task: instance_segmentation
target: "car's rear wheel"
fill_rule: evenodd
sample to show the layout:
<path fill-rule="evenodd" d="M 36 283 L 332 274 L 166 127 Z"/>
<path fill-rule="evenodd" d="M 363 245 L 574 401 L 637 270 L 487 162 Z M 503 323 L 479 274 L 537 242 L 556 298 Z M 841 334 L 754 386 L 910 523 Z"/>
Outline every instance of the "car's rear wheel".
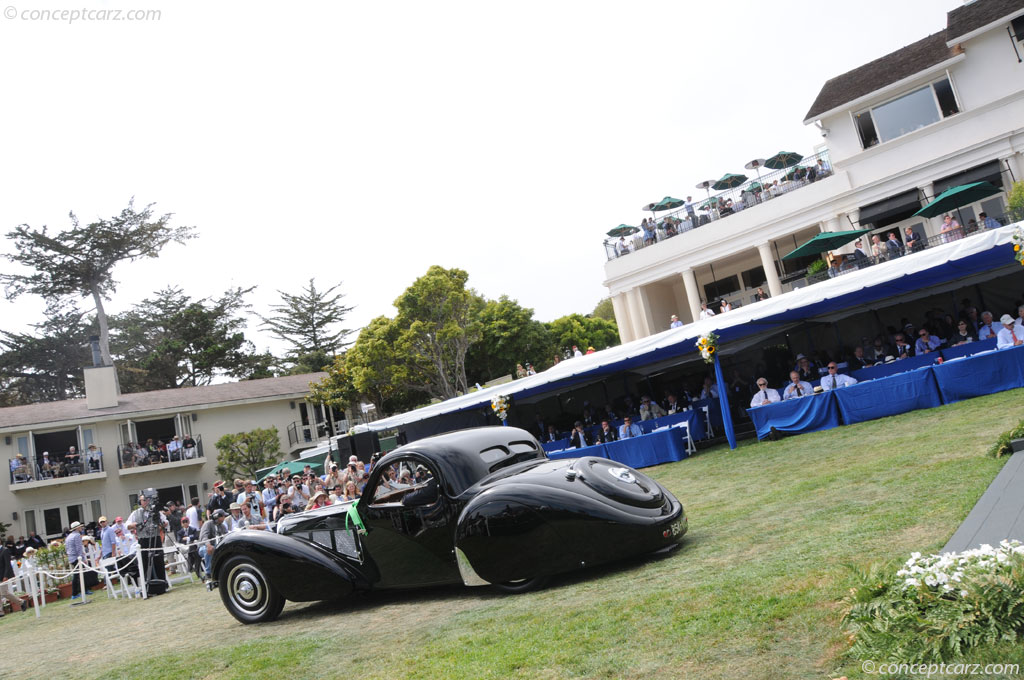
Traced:
<path fill-rule="evenodd" d="M 536 577 L 521 579 L 495 584 L 495 587 L 507 593 L 523 593 L 542 588 L 548 581 L 550 577 L 544 576 L 536 576 Z"/>
<path fill-rule="evenodd" d="M 220 569 L 219 587 L 222 601 L 230 613 L 239 621 L 246 624 L 272 621 L 278 617 L 283 608 L 285 600 L 269 582 L 261 568 L 251 558 L 244 556 L 232 556 Z"/>

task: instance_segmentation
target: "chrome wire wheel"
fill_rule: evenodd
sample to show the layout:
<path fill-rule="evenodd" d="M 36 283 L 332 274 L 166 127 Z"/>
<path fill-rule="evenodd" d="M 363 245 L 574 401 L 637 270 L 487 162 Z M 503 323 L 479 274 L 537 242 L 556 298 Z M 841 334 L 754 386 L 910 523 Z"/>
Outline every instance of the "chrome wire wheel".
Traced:
<path fill-rule="evenodd" d="M 226 607 L 235 618 L 244 623 L 252 623 L 273 620 L 278 616 L 284 604 L 284 600 L 269 583 L 264 573 L 256 563 L 247 557 L 236 556 L 230 559 L 220 572 L 224 575 L 219 579 L 221 597 Z"/>

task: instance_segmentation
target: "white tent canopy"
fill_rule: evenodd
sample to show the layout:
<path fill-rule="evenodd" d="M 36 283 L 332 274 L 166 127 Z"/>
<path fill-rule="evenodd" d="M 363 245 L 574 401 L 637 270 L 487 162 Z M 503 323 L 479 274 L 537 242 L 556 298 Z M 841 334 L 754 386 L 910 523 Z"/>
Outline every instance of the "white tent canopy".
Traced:
<path fill-rule="evenodd" d="M 375 431 L 393 429 L 422 420 L 470 409 L 488 407 L 495 395 L 524 396 L 564 389 L 614 372 L 647 365 L 697 352 L 695 341 L 704 334 L 715 331 L 723 344 L 768 331 L 776 331 L 786 325 L 891 298 L 976 274 L 1016 265 L 1010 245 L 1016 225 L 1009 225 L 849 273 L 713 317 L 580 357 L 563 361 L 542 373 L 480 390 L 405 413 L 369 423 L 368 429 Z"/>

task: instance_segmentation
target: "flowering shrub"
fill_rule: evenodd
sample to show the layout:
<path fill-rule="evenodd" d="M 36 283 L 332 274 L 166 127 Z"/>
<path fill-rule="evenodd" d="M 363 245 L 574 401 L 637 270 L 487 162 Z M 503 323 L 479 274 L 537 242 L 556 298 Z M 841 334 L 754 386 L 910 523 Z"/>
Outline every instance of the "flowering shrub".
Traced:
<path fill-rule="evenodd" d="M 491 408 L 500 420 L 504 422 L 507 418 L 510 405 L 509 397 L 502 395 L 493 396 L 491 403 Z"/>
<path fill-rule="evenodd" d="M 1024 267 L 1024 230 L 1019 225 L 1015 230 L 1012 236 L 1014 253 L 1015 260 L 1019 262 Z"/>
<path fill-rule="evenodd" d="M 924 556 L 915 552 L 895 574 L 878 568 L 859 573 L 859 582 L 846 599 L 849 609 L 842 621 L 852 637 L 851 654 L 861 659 L 900 661 L 914 663 L 937 662 L 960 658 L 971 648 L 1003 641 L 1018 641 L 1024 638 L 1024 544 L 1004 540 L 996 549 L 989 545 L 960 553 Z"/>
<path fill-rule="evenodd" d="M 696 344 L 705 363 L 711 364 L 714 360 L 714 355 L 717 351 L 718 347 L 718 336 L 713 332 L 699 338 Z"/>

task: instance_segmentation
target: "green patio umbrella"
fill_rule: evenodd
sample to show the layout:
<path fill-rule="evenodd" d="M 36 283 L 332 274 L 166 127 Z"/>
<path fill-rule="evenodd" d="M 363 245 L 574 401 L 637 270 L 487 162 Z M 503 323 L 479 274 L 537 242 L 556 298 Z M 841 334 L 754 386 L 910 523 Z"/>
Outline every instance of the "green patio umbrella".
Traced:
<path fill-rule="evenodd" d="M 607 236 L 612 237 L 620 237 L 632 235 L 640 231 L 638 227 L 622 224 L 619 225 L 619 226 L 607 232 Z"/>
<path fill-rule="evenodd" d="M 755 181 L 746 187 L 746 190 L 753 192 L 762 191 L 763 187 L 760 182 Z"/>
<path fill-rule="evenodd" d="M 914 216 L 934 217 L 949 211 L 1001 192 L 1003 190 L 988 182 L 982 181 L 953 187 L 945 191 L 925 206 L 916 212 Z"/>
<path fill-rule="evenodd" d="M 747 176 L 740 174 L 731 174 L 727 173 L 712 185 L 712 188 L 718 191 L 723 191 L 729 189 L 736 188 L 748 180 Z"/>
<path fill-rule="evenodd" d="M 781 151 L 776 154 L 765 161 L 763 166 L 777 170 L 792 166 L 800 162 L 804 158 L 800 153 Z"/>
<path fill-rule="evenodd" d="M 699 209 L 704 210 L 709 210 L 719 202 L 719 197 L 710 197 L 704 202 L 700 204 Z"/>
<path fill-rule="evenodd" d="M 781 258 L 784 260 L 813 255 L 840 247 L 871 231 L 871 229 L 863 229 L 837 232 L 822 232 Z"/>
<path fill-rule="evenodd" d="M 682 207 L 686 201 L 666 196 L 654 206 L 654 211 L 670 210 Z"/>

